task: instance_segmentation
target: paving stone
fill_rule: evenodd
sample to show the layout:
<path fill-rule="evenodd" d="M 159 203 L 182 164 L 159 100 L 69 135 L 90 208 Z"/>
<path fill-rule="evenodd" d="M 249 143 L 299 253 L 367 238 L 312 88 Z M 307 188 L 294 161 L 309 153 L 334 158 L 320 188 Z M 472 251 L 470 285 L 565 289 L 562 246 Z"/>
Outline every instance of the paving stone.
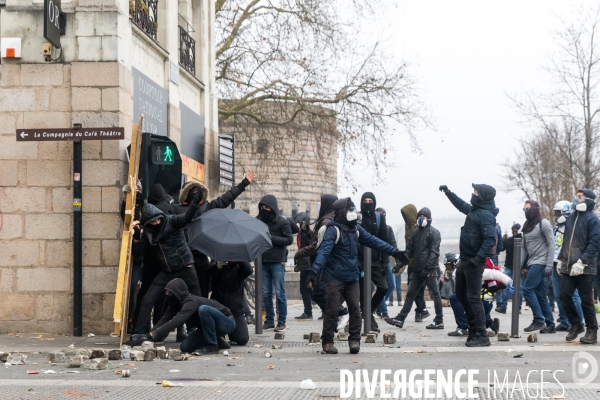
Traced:
<path fill-rule="evenodd" d="M 54 351 L 49 353 L 48 358 L 52 363 L 60 363 L 65 362 L 65 353 L 61 351 Z"/>
<path fill-rule="evenodd" d="M 527 341 L 530 343 L 534 343 L 538 342 L 538 338 L 536 333 L 532 333 L 528 336 Z"/>
<path fill-rule="evenodd" d="M 131 360 L 134 361 L 143 361 L 144 359 L 145 353 L 142 351 L 138 350 L 134 350 L 132 351 L 131 352 Z"/>
<path fill-rule="evenodd" d="M 372 333 L 367 334 L 365 342 L 366 343 L 375 343 L 376 341 L 376 335 Z"/>
<path fill-rule="evenodd" d="M 148 350 L 153 349 L 154 349 L 154 343 L 150 341 L 145 341 L 142 343 L 141 350 L 145 352 Z"/>
<path fill-rule="evenodd" d="M 150 349 L 146 351 L 145 350 L 143 360 L 146 361 L 152 361 L 156 358 L 156 354 L 157 354 L 155 349 Z"/>
<path fill-rule="evenodd" d="M 392 344 L 396 343 L 396 337 L 395 333 L 388 332 L 383 334 L 383 340 L 384 344 Z"/>
<path fill-rule="evenodd" d="M 349 338 L 349 333 L 347 332 L 339 332 L 337 335 L 337 339 L 341 341 L 347 341 Z"/>
<path fill-rule="evenodd" d="M 165 359 L 167 358 L 167 354 L 166 349 L 164 346 L 158 346 L 156 349 L 158 359 Z"/>
<path fill-rule="evenodd" d="M 108 359 L 111 360 L 120 360 L 123 358 L 122 355 L 122 351 L 119 349 L 112 349 L 114 350 L 110 350 L 108 354 Z"/>
<path fill-rule="evenodd" d="M 320 334 L 317 332 L 311 332 L 309 335 L 309 343 L 319 343 L 320 341 Z"/>
<path fill-rule="evenodd" d="M 24 365 L 27 359 L 27 355 L 22 354 L 18 353 L 12 353 L 7 356 L 6 362 L 13 365 Z M 63 356 L 64 357 L 64 353 Z M 64 358 L 63 359 L 64 362 Z"/>
<path fill-rule="evenodd" d="M 90 359 L 103 358 L 107 357 L 107 355 L 106 350 L 102 349 L 92 349 L 92 352 L 90 356 Z"/>
<path fill-rule="evenodd" d="M 498 333 L 497 337 L 498 339 L 498 341 L 510 341 L 510 334 L 508 333 Z"/>
<path fill-rule="evenodd" d="M 283 332 L 275 332 L 274 339 L 281 340 L 285 338 L 285 333 Z"/>

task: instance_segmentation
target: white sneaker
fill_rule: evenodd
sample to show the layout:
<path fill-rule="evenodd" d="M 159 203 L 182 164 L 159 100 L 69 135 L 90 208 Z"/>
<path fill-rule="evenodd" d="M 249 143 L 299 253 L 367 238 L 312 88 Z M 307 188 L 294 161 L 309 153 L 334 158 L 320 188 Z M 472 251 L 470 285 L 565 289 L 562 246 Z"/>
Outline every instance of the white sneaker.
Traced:
<path fill-rule="evenodd" d="M 393 304 L 393 302 L 391 301 L 386 301 L 386 305 L 388 306 L 392 306 Z"/>
<path fill-rule="evenodd" d="M 393 302 L 393 306 L 398 306 L 398 301 L 393 301 L 392 304 Z"/>
<path fill-rule="evenodd" d="M 338 325 L 337 327 L 338 331 L 343 331 L 346 324 L 349 320 L 349 314 L 347 314 L 340 317 L 339 317 L 338 321 Z"/>

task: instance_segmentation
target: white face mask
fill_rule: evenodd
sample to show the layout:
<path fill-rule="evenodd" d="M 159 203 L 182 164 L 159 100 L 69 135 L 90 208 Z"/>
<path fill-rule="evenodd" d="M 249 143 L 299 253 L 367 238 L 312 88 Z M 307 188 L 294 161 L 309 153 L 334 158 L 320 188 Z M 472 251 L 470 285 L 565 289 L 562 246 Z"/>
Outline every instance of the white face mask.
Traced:
<path fill-rule="evenodd" d="M 578 203 L 576 206 L 576 210 L 581 212 L 585 212 L 587 210 L 587 206 L 585 202 L 583 203 Z"/>
<path fill-rule="evenodd" d="M 358 214 L 354 211 L 349 211 L 347 214 L 346 218 L 348 222 L 350 222 L 354 221 L 358 219 Z"/>
<path fill-rule="evenodd" d="M 557 218 L 556 222 L 559 224 L 564 224 L 566 221 L 566 217 L 563 215 L 562 215 L 558 218 Z"/>
<path fill-rule="evenodd" d="M 423 217 L 417 219 L 417 225 L 422 228 L 425 228 L 427 226 L 428 222 L 429 221 L 425 218 L 421 218 Z"/>

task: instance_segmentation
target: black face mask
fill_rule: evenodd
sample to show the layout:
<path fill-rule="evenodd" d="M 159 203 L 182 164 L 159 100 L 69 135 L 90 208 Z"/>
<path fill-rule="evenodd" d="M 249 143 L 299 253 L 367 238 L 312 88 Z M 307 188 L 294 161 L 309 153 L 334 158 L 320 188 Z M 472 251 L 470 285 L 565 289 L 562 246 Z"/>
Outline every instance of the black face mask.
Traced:
<path fill-rule="evenodd" d="M 179 306 L 179 302 L 177 298 L 174 294 L 170 293 L 169 293 L 165 295 L 166 302 L 171 306 Z"/>
<path fill-rule="evenodd" d="M 473 194 L 471 198 L 471 204 L 474 206 L 482 203 L 482 201 L 479 196 Z"/>
<path fill-rule="evenodd" d="M 148 225 L 144 227 L 153 233 L 157 233 L 161 230 L 164 223 L 164 219 L 161 219 L 159 224 L 154 225 L 152 224 L 146 224 Z"/>
<path fill-rule="evenodd" d="M 264 222 L 269 222 L 273 220 L 276 214 L 275 213 L 273 210 L 269 211 L 265 210 L 266 209 L 261 209 L 259 215 L 259 219 Z"/>
<path fill-rule="evenodd" d="M 373 214 L 373 213 L 375 210 L 375 203 L 362 203 L 361 206 L 361 211 L 364 213 Z"/>

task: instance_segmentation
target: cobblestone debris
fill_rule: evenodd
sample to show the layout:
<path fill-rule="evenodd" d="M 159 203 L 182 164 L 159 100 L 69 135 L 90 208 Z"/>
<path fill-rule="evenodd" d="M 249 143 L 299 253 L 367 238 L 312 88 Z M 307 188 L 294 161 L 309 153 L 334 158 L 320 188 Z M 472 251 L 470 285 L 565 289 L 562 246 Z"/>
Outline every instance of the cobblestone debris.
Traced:
<path fill-rule="evenodd" d="M 396 343 L 396 337 L 395 333 L 389 332 L 383 334 L 383 340 L 384 344 L 392 344 Z"/>
<path fill-rule="evenodd" d="M 347 332 L 339 332 L 337 335 L 337 339 L 341 341 L 347 341 L 349 338 L 349 333 Z"/>
<path fill-rule="evenodd" d="M 538 338 L 536 333 L 532 333 L 528 336 L 527 341 L 530 343 L 534 343 L 538 342 Z"/>
<path fill-rule="evenodd" d="M 123 358 L 122 355 L 122 350 L 118 349 L 113 349 L 108 352 L 108 359 L 111 360 L 120 360 Z"/>
<path fill-rule="evenodd" d="M 365 342 L 366 343 L 375 343 L 376 341 L 376 335 L 372 333 L 367 334 Z"/>
<path fill-rule="evenodd" d="M 316 332 L 311 332 L 309 335 L 309 343 L 319 343 L 321 338 L 320 339 L 320 334 Z"/>
<path fill-rule="evenodd" d="M 498 341 L 510 341 L 510 337 L 509 333 L 498 333 Z"/>
<path fill-rule="evenodd" d="M 61 363 L 65 362 L 65 353 L 61 351 L 53 351 L 48 354 L 48 358 L 50 362 L 55 363 Z"/>
<path fill-rule="evenodd" d="M 274 339 L 281 340 L 285 338 L 285 333 L 283 332 L 275 332 Z"/>

